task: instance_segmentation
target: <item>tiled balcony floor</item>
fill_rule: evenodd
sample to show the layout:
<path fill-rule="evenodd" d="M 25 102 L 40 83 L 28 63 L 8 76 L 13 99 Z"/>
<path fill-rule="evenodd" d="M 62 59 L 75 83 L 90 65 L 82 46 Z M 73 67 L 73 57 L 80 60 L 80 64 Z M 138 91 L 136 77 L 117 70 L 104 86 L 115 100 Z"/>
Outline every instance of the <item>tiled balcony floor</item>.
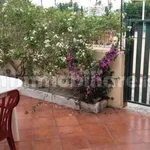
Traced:
<path fill-rule="evenodd" d="M 25 97 L 21 97 L 20 103 L 17 107 L 17 112 L 18 116 L 20 137 L 20 142 L 16 142 L 17 150 L 150 150 L 150 114 L 144 114 L 128 110 L 111 109 L 111 108 L 106 109 L 103 113 L 97 115 L 83 112 L 76 111 L 53 104 L 48 103 L 44 103 L 38 107 L 35 113 L 25 114 L 25 110 L 31 110 L 31 107 L 37 103 L 37 100 L 31 98 Z M 9 150 L 8 144 L 5 140 L 0 143 L 0 150 Z"/>

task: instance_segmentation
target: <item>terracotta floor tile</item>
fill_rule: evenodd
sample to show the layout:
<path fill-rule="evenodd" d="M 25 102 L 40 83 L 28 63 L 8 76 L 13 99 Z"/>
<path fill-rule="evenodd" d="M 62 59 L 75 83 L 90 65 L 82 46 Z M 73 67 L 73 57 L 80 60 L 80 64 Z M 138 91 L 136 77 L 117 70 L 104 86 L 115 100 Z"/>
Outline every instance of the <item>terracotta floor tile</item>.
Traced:
<path fill-rule="evenodd" d="M 48 127 L 44 128 L 39 128 L 33 129 L 33 139 L 36 140 L 43 140 L 55 138 L 59 138 L 58 130 L 57 127 Z"/>
<path fill-rule="evenodd" d="M 78 111 L 74 110 L 74 114 L 77 116 L 92 116 L 96 114 L 94 114 L 82 111 Z M 116 113 L 114 109 L 110 108 L 106 108 L 102 113 L 99 114 L 111 114 Z"/>
<path fill-rule="evenodd" d="M 31 98 L 31 101 L 32 105 L 37 105 L 37 103 L 41 102 L 39 103 L 41 103 L 45 102 L 43 100 L 35 99 L 36 98 Z"/>
<path fill-rule="evenodd" d="M 76 150 L 85 149 L 89 149 L 90 148 L 87 140 L 84 136 L 77 136 L 73 137 L 68 137 L 60 139 L 62 140 L 62 142 L 63 150 Z"/>
<path fill-rule="evenodd" d="M 142 117 L 144 117 L 150 119 L 150 113 L 140 113 Z"/>
<path fill-rule="evenodd" d="M 111 132 L 116 132 L 120 133 L 123 132 L 127 132 L 132 131 L 132 128 L 125 123 L 124 121 L 119 121 L 121 122 L 106 122 L 105 125 L 107 129 Z"/>
<path fill-rule="evenodd" d="M 10 148 L 7 142 L 4 146 L 4 150 L 10 150 Z M 15 143 L 15 145 L 16 145 L 16 144 Z"/>
<path fill-rule="evenodd" d="M 101 112 L 104 114 L 108 114 L 117 113 L 113 108 L 107 108 L 103 110 L 105 111 Z"/>
<path fill-rule="evenodd" d="M 19 150 L 32 150 L 33 149 L 32 146 L 32 141 L 26 141 L 22 142 L 16 142 L 16 149 Z"/>
<path fill-rule="evenodd" d="M 137 112 L 129 112 L 131 111 L 127 112 L 119 113 L 119 114 L 122 118 L 122 119 L 127 121 L 131 120 L 135 120 L 135 121 L 140 119 L 143 117 Z"/>
<path fill-rule="evenodd" d="M 100 123 L 100 119 L 95 115 L 93 113 L 93 116 L 89 116 L 87 115 L 88 116 L 84 115 L 86 116 L 82 115 L 84 116 L 80 115 L 82 116 L 77 116 L 77 118 L 80 124 L 93 124 L 97 123 L 95 124 Z"/>
<path fill-rule="evenodd" d="M 0 144 L 3 144 L 7 142 L 7 140 L 5 139 L 1 141 L 0 140 Z"/>
<path fill-rule="evenodd" d="M 41 140 L 33 141 L 33 150 L 62 150 L 61 142 L 60 139 L 52 139 L 50 140 Z"/>
<path fill-rule="evenodd" d="M 40 107 L 47 108 L 44 106 L 48 106 L 49 108 L 53 108 L 53 104 L 47 101 L 35 99 L 32 99 L 32 105 L 37 106 L 37 104 L 39 108 Z"/>
<path fill-rule="evenodd" d="M 28 109 L 25 110 L 24 108 L 23 110 L 19 110 L 19 112 L 17 109 L 17 118 L 20 119 L 33 119 L 32 114 L 33 113 L 30 113 L 26 114 L 26 111 L 30 110 Z"/>
<path fill-rule="evenodd" d="M 142 142 L 149 143 L 150 143 L 150 130 L 140 130 L 142 131 L 138 131 L 134 132 L 138 135 L 137 136 L 141 137 Z"/>
<path fill-rule="evenodd" d="M 114 146 L 115 142 L 110 135 L 106 134 L 108 135 L 89 135 L 87 136 L 89 143 L 92 148 L 99 148 L 103 146 L 108 146 L 106 145 L 113 144 Z"/>
<path fill-rule="evenodd" d="M 121 150 L 149 150 L 146 146 L 145 144 L 132 144 L 130 145 L 119 145 L 120 149 Z"/>
<path fill-rule="evenodd" d="M 39 111 L 35 110 L 37 111 L 32 114 L 33 118 L 37 119 L 36 118 L 38 119 L 39 118 L 44 118 L 53 117 L 53 112 L 51 111 Z"/>
<path fill-rule="evenodd" d="M 4 150 L 10 150 L 9 146 L 7 145 L 5 145 L 4 148 Z"/>
<path fill-rule="evenodd" d="M 150 143 L 147 143 L 145 144 L 148 149 L 149 150 L 150 150 Z"/>
<path fill-rule="evenodd" d="M 144 115 L 146 114 L 136 112 L 130 109 L 116 109 L 108 108 L 104 110 L 104 112 L 96 115 L 90 113 L 73 110 L 65 107 L 50 103 L 42 101 L 41 100 L 42 104 L 36 108 L 36 112 L 28 115 L 24 114 L 24 112 L 29 110 L 32 111 L 32 106 L 36 105 L 39 101 L 36 99 L 22 96 L 20 102 L 18 107 L 17 105 L 17 110 L 19 126 L 20 138 L 20 142 L 16 142 L 17 150 L 150 150 L 150 122 L 149 115 Z M 0 142 L 0 150 L 10 150 L 8 144 L 5 139 L 5 141 Z M 119 148 L 117 144 L 119 144 Z"/>
<path fill-rule="evenodd" d="M 29 107 L 23 106 L 17 106 L 16 109 L 17 107 L 17 112 L 22 112 L 31 111 L 32 107 L 33 106 L 27 106 Z"/>
<path fill-rule="evenodd" d="M 46 117 L 48 118 L 37 118 L 33 119 L 33 128 L 39 128 L 51 126 L 56 126 L 56 123 L 54 117 L 48 117 L 50 118 Z"/>
<path fill-rule="evenodd" d="M 140 137 L 138 136 L 137 135 L 135 132 L 130 132 L 122 133 L 118 133 L 114 132 L 113 134 L 112 132 L 112 135 L 117 143 L 120 144 L 128 144 L 141 143 L 142 142 Z"/>
<path fill-rule="evenodd" d="M 37 118 L 48 117 L 52 117 L 53 115 L 53 109 L 51 105 L 50 106 L 49 108 L 49 104 L 41 104 L 40 106 L 36 107 L 36 111 L 33 113 L 32 114 L 33 118 Z"/>
<path fill-rule="evenodd" d="M 144 118 L 140 118 L 136 120 L 131 120 L 125 122 L 134 130 L 143 130 L 150 129 L 150 119 Z"/>
<path fill-rule="evenodd" d="M 32 141 L 22 141 L 24 142 L 21 141 L 19 142 L 15 142 L 16 148 L 18 150 L 32 150 Z M 5 144 L 4 150 L 10 150 L 9 145 L 7 144 Z"/>
<path fill-rule="evenodd" d="M 28 100 L 26 99 L 30 100 L 33 100 L 34 98 L 22 95 L 20 96 L 22 100 Z"/>
<path fill-rule="evenodd" d="M 106 146 L 102 146 L 95 148 L 91 149 L 93 150 L 121 150 L 118 145 L 114 144 L 110 144 Z"/>
<path fill-rule="evenodd" d="M 83 132 L 83 131 L 80 126 L 65 126 L 61 127 L 58 127 L 58 129 L 60 137 L 66 137 L 77 136 L 85 134 Z"/>
<path fill-rule="evenodd" d="M 137 111 L 130 109 L 120 109 L 119 115 L 120 114 L 126 114 L 135 115 L 139 115 L 141 114 Z"/>
<path fill-rule="evenodd" d="M 55 109 L 67 109 L 68 107 L 61 105 L 56 104 L 54 103 L 53 107 L 53 111 Z"/>
<path fill-rule="evenodd" d="M 4 144 L 0 144 L 0 150 L 4 150 Z"/>
<path fill-rule="evenodd" d="M 20 129 L 19 132 L 20 141 L 28 141 L 28 140 L 32 141 L 33 136 L 32 129 Z"/>
<path fill-rule="evenodd" d="M 44 110 L 45 109 L 46 111 L 49 107 L 49 109 L 53 109 L 53 104 L 42 100 L 38 100 L 36 99 L 34 100 L 33 98 L 32 102 L 32 106 L 35 106 L 37 108 L 35 109 Z"/>
<path fill-rule="evenodd" d="M 108 134 L 108 132 L 106 128 L 105 128 L 103 124 L 99 123 L 100 124 L 85 124 L 81 125 L 81 127 L 83 130 L 85 134 L 90 135 L 95 135 Z"/>
<path fill-rule="evenodd" d="M 53 109 L 53 104 L 49 102 L 44 101 L 42 100 L 43 101 L 39 100 L 32 100 L 32 106 L 35 106 L 36 110 L 36 112 L 41 111 L 50 111 L 50 113 Z"/>
<path fill-rule="evenodd" d="M 119 123 L 122 119 L 119 115 L 114 113 L 112 114 L 101 114 L 101 113 L 97 115 L 99 118 L 101 122 L 106 122 L 119 121 Z"/>
<path fill-rule="evenodd" d="M 55 117 L 57 126 L 70 126 L 79 125 L 79 124 L 75 116 L 66 116 L 64 117 Z"/>
<path fill-rule="evenodd" d="M 87 149 L 78 149 L 79 150 L 93 150 L 89 148 L 85 148 Z M 76 149 L 76 150 L 77 150 L 77 149 Z"/>
<path fill-rule="evenodd" d="M 33 125 L 33 120 L 31 119 L 18 119 L 19 130 L 20 129 L 32 129 Z"/>
<path fill-rule="evenodd" d="M 90 116 L 88 117 L 95 115 L 95 114 L 90 113 L 82 111 L 74 110 L 74 114 L 77 116 Z"/>
<path fill-rule="evenodd" d="M 121 113 L 122 113 L 135 112 L 134 110 L 130 109 L 131 110 L 127 109 L 123 109 L 125 108 L 121 109 L 115 108 L 114 109 L 115 112 L 120 114 Z"/>
<path fill-rule="evenodd" d="M 19 103 L 17 107 L 21 107 L 30 108 L 32 107 L 32 98 L 26 98 L 28 97 L 24 98 L 21 97 Z"/>
<path fill-rule="evenodd" d="M 72 109 L 67 108 L 61 109 L 63 108 L 55 108 L 53 111 L 53 113 L 55 117 L 64 116 L 74 116 L 74 113 Z"/>
<path fill-rule="evenodd" d="M 53 104 L 48 102 L 44 102 L 44 101 L 36 101 L 33 103 L 34 106 L 37 106 L 36 108 L 36 110 L 43 111 L 43 110 L 46 110 L 46 111 L 52 111 L 53 110 Z M 37 105 L 38 105 L 38 106 Z"/>

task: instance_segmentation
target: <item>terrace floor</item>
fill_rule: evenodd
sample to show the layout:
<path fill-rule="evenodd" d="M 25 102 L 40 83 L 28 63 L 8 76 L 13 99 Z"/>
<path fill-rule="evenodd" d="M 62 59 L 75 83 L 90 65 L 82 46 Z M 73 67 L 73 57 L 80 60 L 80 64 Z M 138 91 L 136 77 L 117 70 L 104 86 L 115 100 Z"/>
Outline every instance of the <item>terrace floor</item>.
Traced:
<path fill-rule="evenodd" d="M 77 111 L 63 107 L 61 107 L 55 104 L 48 103 L 44 103 L 38 107 L 35 113 L 24 114 L 26 110 L 30 111 L 33 105 L 37 105 L 37 100 L 31 98 L 25 97 L 21 97 L 20 103 L 17 107 L 20 135 L 20 142 L 16 142 L 17 150 L 150 150 L 150 114 L 146 114 L 141 112 L 137 112 L 133 109 L 115 109 L 107 108 L 103 113 L 96 115 Z M 9 150 L 8 144 L 5 140 L 0 143 L 0 150 Z"/>

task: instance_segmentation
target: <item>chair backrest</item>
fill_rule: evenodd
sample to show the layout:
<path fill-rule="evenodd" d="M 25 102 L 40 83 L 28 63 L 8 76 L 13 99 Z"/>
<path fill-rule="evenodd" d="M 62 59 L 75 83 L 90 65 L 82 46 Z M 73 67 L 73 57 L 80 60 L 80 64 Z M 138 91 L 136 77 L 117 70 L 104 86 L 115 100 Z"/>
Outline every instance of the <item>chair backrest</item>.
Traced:
<path fill-rule="evenodd" d="M 19 102 L 20 98 L 18 90 L 14 90 L 9 92 L 4 97 L 0 99 L 0 130 L 2 133 L 6 133 L 9 132 L 9 131 L 11 127 L 11 121 L 13 108 L 17 106 Z"/>

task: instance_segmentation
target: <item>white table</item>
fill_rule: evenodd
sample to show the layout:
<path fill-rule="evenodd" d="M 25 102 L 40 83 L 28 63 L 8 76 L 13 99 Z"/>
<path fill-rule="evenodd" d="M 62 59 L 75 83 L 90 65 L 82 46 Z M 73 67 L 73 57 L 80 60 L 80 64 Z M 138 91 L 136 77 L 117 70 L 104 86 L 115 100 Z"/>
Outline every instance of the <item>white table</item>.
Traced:
<path fill-rule="evenodd" d="M 12 78 L 4 76 L 0 76 L 0 98 L 1 98 L 6 95 L 6 93 L 12 90 L 13 90 L 17 89 L 23 85 L 23 82 L 19 79 Z M 18 125 L 16 113 L 16 109 L 13 110 L 12 119 L 12 130 L 14 138 L 15 141 L 19 141 L 19 136 Z"/>

